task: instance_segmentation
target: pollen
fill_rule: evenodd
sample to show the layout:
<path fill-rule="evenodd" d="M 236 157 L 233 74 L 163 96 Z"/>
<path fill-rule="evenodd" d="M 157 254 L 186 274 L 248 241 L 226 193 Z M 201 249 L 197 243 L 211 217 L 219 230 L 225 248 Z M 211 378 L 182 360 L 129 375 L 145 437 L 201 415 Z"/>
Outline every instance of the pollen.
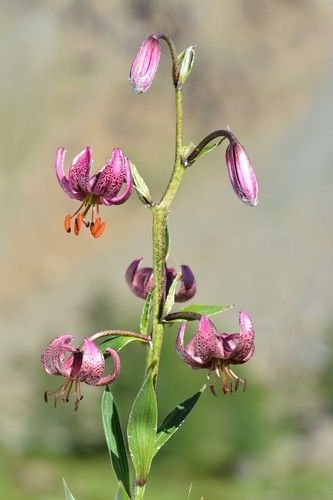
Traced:
<path fill-rule="evenodd" d="M 102 235 L 105 229 L 106 225 L 106 223 L 101 221 L 101 219 L 99 216 L 95 221 L 90 224 L 90 229 L 91 235 L 95 238 L 97 238 Z"/>
<path fill-rule="evenodd" d="M 74 231 L 75 235 L 78 235 L 82 226 L 83 218 L 83 217 L 82 213 L 79 213 L 75 220 L 74 227 Z"/>
<path fill-rule="evenodd" d="M 68 215 L 66 215 L 64 222 L 65 229 L 67 233 L 70 233 L 71 231 L 71 217 L 68 213 Z"/>

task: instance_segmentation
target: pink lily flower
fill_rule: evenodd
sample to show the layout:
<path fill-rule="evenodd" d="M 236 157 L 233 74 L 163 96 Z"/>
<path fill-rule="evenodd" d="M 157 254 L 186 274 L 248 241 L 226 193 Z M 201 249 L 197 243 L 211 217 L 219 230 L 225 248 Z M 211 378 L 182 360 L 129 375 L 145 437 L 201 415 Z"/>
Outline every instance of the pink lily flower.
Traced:
<path fill-rule="evenodd" d="M 180 358 L 193 369 L 209 369 L 208 378 L 210 381 L 210 373 L 214 371 L 214 381 L 210 385 L 211 390 L 216 396 L 215 385 L 217 378 L 221 376 L 223 384 L 223 393 L 226 394 L 233 392 L 233 386 L 232 381 L 235 381 L 234 391 L 238 389 L 239 383 L 243 384 L 245 390 L 247 385 L 247 381 L 240 378 L 231 370 L 230 365 L 242 364 L 250 360 L 255 351 L 254 340 L 254 329 L 250 318 L 245 312 L 241 311 L 239 317 L 240 329 L 240 333 L 228 334 L 219 334 L 213 324 L 206 316 L 202 315 L 199 324 L 197 333 L 189 342 L 185 349 L 184 344 L 184 334 L 186 329 L 187 323 L 183 323 L 178 333 L 176 340 L 176 351 Z"/>
<path fill-rule="evenodd" d="M 134 294 L 139 297 L 145 299 L 154 285 L 153 280 L 153 269 L 150 267 L 146 267 L 139 269 L 138 268 L 143 259 L 144 258 L 138 258 L 131 263 L 127 269 L 125 277 L 128 285 Z M 175 293 L 175 302 L 184 302 L 191 299 L 196 294 L 196 283 L 195 278 L 189 266 L 185 265 L 181 265 L 181 274 L 179 290 Z M 173 281 L 177 275 L 177 273 L 174 268 L 166 267 L 166 287 L 165 294 L 166 296 Z"/>
<path fill-rule="evenodd" d="M 92 163 L 92 147 L 87 147 L 75 157 L 69 170 L 68 179 L 64 173 L 64 161 L 66 150 L 63 148 L 57 148 L 55 167 L 58 181 L 64 192 L 71 198 L 81 201 L 82 203 L 79 208 L 72 216 L 68 215 L 65 218 L 65 228 L 68 233 L 71 232 L 71 219 L 75 216 L 74 229 L 75 234 L 78 235 L 83 223 L 87 227 L 89 227 L 92 235 L 97 238 L 102 234 L 105 228 L 105 224 L 99 216 L 99 205 L 118 205 L 123 203 L 130 197 L 133 187 L 130 164 L 129 160 L 124 155 L 120 148 L 114 148 L 111 158 L 107 164 L 90 177 L 90 171 Z M 90 222 L 85 218 L 91 207 L 93 209 Z M 124 182 L 126 184 L 124 192 L 120 195 L 118 194 Z"/>
<path fill-rule="evenodd" d="M 55 407 L 60 396 L 63 402 L 69 402 L 69 395 L 74 383 L 75 401 L 75 411 L 78 410 L 79 404 L 82 398 L 80 390 L 80 383 L 83 382 L 89 385 L 96 386 L 104 386 L 111 383 L 116 379 L 120 372 L 120 359 L 118 353 L 109 347 L 106 351 L 113 359 L 114 363 L 114 367 L 112 372 L 109 376 L 103 377 L 105 363 L 103 354 L 94 342 L 86 337 L 79 348 L 74 348 L 68 344 L 75 338 L 71 335 L 64 334 L 52 340 L 42 353 L 41 358 L 41 363 L 46 372 L 52 375 L 65 377 L 65 380 L 58 389 L 50 393 L 46 391 L 44 395 L 45 402 L 48 402 L 48 396 L 54 394 L 54 405 Z M 68 357 L 64 358 L 67 353 L 71 353 Z"/>

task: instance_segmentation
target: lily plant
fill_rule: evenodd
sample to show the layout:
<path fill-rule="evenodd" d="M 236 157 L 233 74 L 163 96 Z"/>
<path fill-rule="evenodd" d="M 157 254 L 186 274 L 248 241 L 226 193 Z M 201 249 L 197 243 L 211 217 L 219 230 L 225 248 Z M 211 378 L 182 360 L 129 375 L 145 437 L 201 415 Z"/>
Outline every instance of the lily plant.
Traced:
<path fill-rule="evenodd" d="M 105 230 L 105 225 L 100 216 L 100 207 L 124 204 L 131 195 L 134 187 L 140 202 L 148 208 L 152 216 L 152 266 L 140 268 L 143 258 L 135 257 L 124 272 L 124 277 L 131 291 L 144 302 L 136 331 L 110 329 L 85 337 L 79 348 L 71 347 L 74 336 L 65 333 L 50 341 L 41 356 L 42 367 L 50 376 L 63 377 L 59 388 L 43 395 L 46 403 L 52 395 L 55 407 L 59 401 L 69 403 L 71 390 L 74 389 L 74 409 L 84 411 L 82 400 L 81 383 L 105 388 L 102 398 L 102 418 L 107 446 L 118 486 L 115 496 L 117 500 L 143 499 L 153 459 L 167 441 L 172 437 L 189 415 L 198 402 L 206 384 L 174 408 L 159 422 L 156 388 L 165 328 L 173 323 L 180 324 L 175 340 L 175 354 L 192 370 L 206 370 L 212 395 L 226 396 L 237 391 L 240 386 L 245 390 L 248 384 L 246 379 L 239 378 L 230 366 L 247 363 L 254 354 L 254 328 L 249 315 L 242 310 L 239 314 L 239 333 L 220 333 L 209 317 L 233 306 L 194 304 L 175 310 L 175 304 L 185 302 L 193 298 L 197 291 L 195 275 L 186 263 L 177 269 L 168 266 L 167 262 L 170 252 L 170 237 L 168 227 L 170 208 L 186 172 L 205 154 L 212 152 L 227 140 L 225 156 L 227 171 L 233 189 L 240 200 L 252 208 L 258 202 L 258 185 L 250 159 L 244 147 L 229 129 L 220 129 L 209 133 L 196 145 L 183 145 L 182 99 L 183 87 L 194 65 L 195 49 L 192 45 L 179 54 L 172 39 L 162 31 L 149 36 L 141 45 L 133 61 L 129 75 L 130 87 L 135 94 L 145 93 L 151 86 L 157 71 L 161 54 L 161 42 L 165 41 L 170 51 L 172 67 L 172 83 L 175 94 L 175 159 L 170 179 L 160 200 L 153 200 L 146 182 L 133 163 L 128 159 L 120 148 L 115 147 L 105 166 L 91 176 L 92 149 L 89 145 L 73 159 L 67 177 L 64 171 L 65 147 L 59 147 L 56 153 L 55 168 L 58 182 L 67 196 L 81 203 L 73 214 L 65 216 L 65 230 L 70 233 L 73 225 L 75 235 L 79 235 L 82 226 L 88 228 L 92 237 L 99 238 Z M 119 353 L 130 341 L 146 346 L 146 361 L 143 367 L 143 383 L 132 405 L 127 426 L 127 438 L 123 433 L 123 429 L 113 394 L 109 386 L 117 383 L 118 378 L 126 375 L 126 368 L 122 367 Z M 184 339 L 188 323 L 197 321 L 197 332 L 187 343 Z M 109 375 L 104 375 L 106 357 L 112 357 L 113 369 Z M 66 498 L 75 498 L 65 483 Z"/>

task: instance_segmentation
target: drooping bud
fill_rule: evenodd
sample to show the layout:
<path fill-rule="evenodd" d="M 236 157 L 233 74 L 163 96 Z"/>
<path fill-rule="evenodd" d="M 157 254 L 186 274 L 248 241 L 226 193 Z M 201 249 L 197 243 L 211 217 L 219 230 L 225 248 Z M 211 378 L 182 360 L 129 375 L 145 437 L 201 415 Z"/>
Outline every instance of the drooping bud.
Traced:
<path fill-rule="evenodd" d="M 248 156 L 243 146 L 236 139 L 231 141 L 226 150 L 226 159 L 227 167 L 231 183 L 234 190 L 239 199 L 250 206 L 256 206 L 258 199 L 258 186 L 255 174 Z"/>
<path fill-rule="evenodd" d="M 177 88 L 181 88 L 184 83 L 189 75 L 192 69 L 194 63 L 195 55 L 194 46 L 191 46 L 186 49 L 178 56 L 179 68 L 179 76 L 177 82 Z"/>
<path fill-rule="evenodd" d="M 129 78 L 132 91 L 137 94 L 146 92 L 150 86 L 155 76 L 160 59 L 161 49 L 159 38 L 157 34 L 148 37 L 141 45 L 135 57 L 131 67 Z"/>

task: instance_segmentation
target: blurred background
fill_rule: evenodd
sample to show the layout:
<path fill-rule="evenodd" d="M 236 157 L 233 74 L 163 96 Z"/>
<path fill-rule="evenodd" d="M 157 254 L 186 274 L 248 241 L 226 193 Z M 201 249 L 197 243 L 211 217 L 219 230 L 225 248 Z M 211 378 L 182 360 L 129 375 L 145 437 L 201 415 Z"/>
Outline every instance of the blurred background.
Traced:
<path fill-rule="evenodd" d="M 184 142 L 197 144 L 208 132 L 229 126 L 249 151 L 260 185 L 259 205 L 253 210 L 238 201 L 227 178 L 223 145 L 189 169 L 169 216 L 173 253 L 168 264 L 175 267 L 186 262 L 196 274 L 198 289 L 194 302 L 237 305 L 213 320 L 220 332 L 238 332 L 238 310 L 243 309 L 251 315 L 256 329 L 256 356 L 236 372 L 249 380 L 248 392 L 215 398 L 207 390 L 180 432 L 167 444 L 153 466 L 146 499 L 185 498 L 192 483 L 191 499 L 328 499 L 332 498 L 333 430 L 332 186 L 333 180 L 333 1 L 325 0 L 169 0 L 161 3 L 153 0 L 2 0 L 0 4 L 1 214 L 1 344 L 0 485 L 3 498 L 57 500 L 63 498 L 62 477 L 79 500 L 114 498 L 115 486 L 103 437 L 99 408 L 102 390 L 85 388 L 79 412 L 73 412 L 73 401 L 55 409 L 43 402 L 43 391 L 55 389 L 59 382 L 42 371 L 39 360 L 42 349 L 58 334 L 70 332 L 79 345 L 84 336 L 106 328 L 136 329 L 143 303 L 131 294 L 124 281 L 124 271 L 134 258 L 144 256 L 144 265 L 151 265 L 151 215 L 134 196 L 125 205 L 101 211 L 108 230 L 96 241 L 84 230 L 78 238 L 63 231 L 63 216 L 76 210 L 76 204 L 65 196 L 54 177 L 54 157 L 57 146 L 67 147 L 66 170 L 74 156 L 86 146 L 93 145 L 95 169 L 102 166 L 114 147 L 121 147 L 136 165 L 158 201 L 172 169 L 174 136 L 174 107 L 169 55 L 165 43 L 157 76 L 148 94 L 132 95 L 128 82 L 129 67 L 140 44 L 151 32 L 166 31 L 174 40 L 179 51 L 196 44 L 196 62 L 184 89 Z M 161 417 L 203 385 L 207 373 L 191 371 L 174 353 L 175 327 L 166 332 L 158 389 Z M 131 344 L 121 352 L 123 372 L 112 388 L 125 425 L 131 403 L 142 381 L 145 352 L 140 346 Z"/>

